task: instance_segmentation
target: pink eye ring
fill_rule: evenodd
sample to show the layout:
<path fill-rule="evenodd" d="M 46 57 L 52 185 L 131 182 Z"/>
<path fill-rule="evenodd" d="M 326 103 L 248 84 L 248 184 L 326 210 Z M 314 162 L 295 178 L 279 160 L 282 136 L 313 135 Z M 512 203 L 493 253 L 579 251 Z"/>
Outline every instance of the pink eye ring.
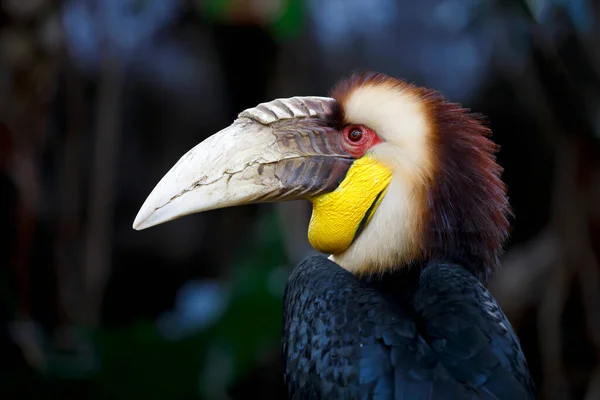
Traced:
<path fill-rule="evenodd" d="M 381 143 L 381 140 L 377 134 L 371 129 L 363 125 L 357 125 L 355 124 L 346 126 L 341 133 L 342 135 L 341 140 L 344 147 L 352 156 L 358 158 L 364 155 L 370 148 L 379 143 Z"/>

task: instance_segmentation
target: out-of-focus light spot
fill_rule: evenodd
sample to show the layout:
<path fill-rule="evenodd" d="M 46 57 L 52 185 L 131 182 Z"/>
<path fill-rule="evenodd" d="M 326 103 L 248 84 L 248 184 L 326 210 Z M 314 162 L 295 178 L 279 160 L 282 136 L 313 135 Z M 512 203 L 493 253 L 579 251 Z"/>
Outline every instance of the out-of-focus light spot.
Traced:
<path fill-rule="evenodd" d="M 284 10 L 284 0 L 255 0 L 251 3 L 255 13 L 262 16 L 263 20 L 270 21 L 274 19 L 281 14 Z"/>
<path fill-rule="evenodd" d="M 181 8 L 182 4 L 180 0 L 147 0 L 143 1 L 133 0 L 122 1 L 106 0 L 70 0 L 63 9 L 62 19 L 65 30 L 66 40 L 72 57 L 83 67 L 87 69 L 95 70 L 98 66 L 103 46 L 107 46 L 111 51 L 126 62 L 130 61 L 139 45 L 148 40 L 160 29 L 173 20 Z"/>
<path fill-rule="evenodd" d="M 392 0 L 371 0 L 367 2 L 360 0 L 311 0 L 309 5 L 316 28 L 315 32 L 318 40 L 327 47 L 346 46 L 358 38 L 367 36 L 372 38 L 381 34 L 393 21 L 398 12 L 398 4 Z"/>
<path fill-rule="evenodd" d="M 447 0 L 441 2 L 435 6 L 433 12 L 435 22 L 436 21 L 445 28 L 451 31 L 459 31 L 464 28 L 465 28 L 469 21 L 471 16 L 471 7 L 463 1 L 457 0 Z"/>
<path fill-rule="evenodd" d="M 529 9 L 534 18 L 539 22 L 540 22 L 542 12 L 547 2 L 547 0 L 525 0 L 525 4 Z"/>
<path fill-rule="evenodd" d="M 593 13 L 588 4 L 588 0 L 554 0 L 559 4 L 563 6 L 566 9 L 574 23 L 575 27 L 581 31 L 588 31 L 592 28 L 594 20 L 593 19 Z"/>
<path fill-rule="evenodd" d="M 178 292 L 175 310 L 165 313 L 158 319 L 157 324 L 158 329 L 164 337 L 170 340 L 180 340 L 191 335 L 196 334 L 209 326 L 219 318 L 223 312 L 227 303 L 225 290 L 216 282 L 198 281 L 192 281 L 183 286 Z"/>
<path fill-rule="evenodd" d="M 95 24 L 93 23 L 91 13 L 86 3 L 82 1 L 72 1 L 65 6 L 62 19 L 66 37 L 66 41 L 70 51 L 71 56 L 83 67 L 87 69 L 92 68 L 99 62 L 99 45 L 95 30 Z"/>
<path fill-rule="evenodd" d="M 154 43 L 149 48 L 145 48 L 136 61 L 144 71 L 147 74 L 157 81 L 166 88 L 172 88 L 180 91 L 184 91 L 190 89 L 195 89 L 191 82 L 196 82 L 198 74 L 206 67 L 201 63 L 205 60 L 197 60 L 193 56 L 180 42 L 170 41 L 165 43 Z"/>
<path fill-rule="evenodd" d="M 443 91 L 445 95 L 454 98 L 465 98 L 473 89 L 473 83 L 480 81 L 481 75 L 484 71 L 483 64 L 487 59 L 486 55 L 478 52 L 478 46 L 474 39 L 467 37 L 460 38 L 462 39 L 448 42 L 432 43 L 425 47 L 420 54 L 420 59 L 421 71 L 428 76 L 429 85 Z M 440 68 L 439 65 L 444 65 L 444 68 Z"/>
<path fill-rule="evenodd" d="M 546 17 L 553 15 L 552 10 L 557 8 L 561 8 L 567 13 L 576 29 L 582 32 L 588 32 L 593 26 L 595 17 L 592 8 L 591 10 L 589 0 L 526 0 L 526 3 L 530 10 L 533 16 L 538 22 L 543 23 L 546 21 Z"/>

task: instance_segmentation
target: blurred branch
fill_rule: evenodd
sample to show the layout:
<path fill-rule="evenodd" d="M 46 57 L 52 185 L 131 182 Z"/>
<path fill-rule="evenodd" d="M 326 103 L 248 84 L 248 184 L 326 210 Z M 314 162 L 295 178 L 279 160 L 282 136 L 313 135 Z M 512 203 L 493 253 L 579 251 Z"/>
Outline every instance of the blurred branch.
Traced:
<path fill-rule="evenodd" d="M 561 324 L 562 312 L 566 305 L 573 276 L 573 272 L 569 269 L 569 261 L 572 232 L 573 226 L 569 224 L 576 216 L 577 209 L 573 207 L 573 195 L 577 192 L 575 176 L 577 167 L 576 149 L 570 141 L 565 138 L 564 143 L 557 146 L 555 185 L 551 206 L 552 210 L 550 225 L 557 233 L 561 246 L 558 251 L 555 263 L 550 271 L 549 285 L 545 289 L 538 312 L 538 322 L 539 326 L 538 337 L 540 344 L 541 359 L 544 373 L 544 384 L 542 391 L 546 399 L 569 399 L 567 378 L 563 369 L 562 356 L 562 335 Z"/>
<path fill-rule="evenodd" d="M 67 62 L 66 85 L 67 128 L 63 151 L 61 189 L 59 228 L 57 244 L 57 268 L 60 315 L 63 323 L 77 320 L 78 304 L 82 294 L 80 287 L 80 266 L 81 254 L 76 251 L 79 243 L 77 239 L 80 232 L 79 222 L 80 214 L 80 203 L 79 199 L 81 191 L 80 183 L 81 179 L 81 171 L 80 166 L 83 161 L 79 156 L 82 151 L 81 144 L 81 136 L 84 128 L 85 98 L 83 91 L 83 83 L 76 69 L 71 67 Z"/>
<path fill-rule="evenodd" d="M 109 47 L 105 47 L 102 62 L 101 74 L 99 82 L 99 94 L 96 113 L 96 121 L 95 140 L 89 204 L 89 218 L 86 237 L 86 256 L 84 266 L 85 309 L 83 315 L 84 321 L 93 324 L 98 323 L 103 291 L 110 272 L 112 251 L 111 246 L 111 236 L 113 225 L 113 215 L 115 195 L 115 173 L 119 143 L 121 102 L 122 78 L 121 64 L 119 58 L 114 55 Z"/>

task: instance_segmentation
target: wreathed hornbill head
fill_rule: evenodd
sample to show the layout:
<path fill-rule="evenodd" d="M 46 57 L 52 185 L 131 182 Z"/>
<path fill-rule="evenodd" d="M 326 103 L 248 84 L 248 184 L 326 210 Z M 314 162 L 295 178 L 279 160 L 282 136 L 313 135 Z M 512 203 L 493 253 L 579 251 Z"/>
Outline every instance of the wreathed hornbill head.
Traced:
<path fill-rule="evenodd" d="M 420 88 L 379 73 L 356 74 L 336 85 L 329 97 L 296 97 L 275 100 L 242 112 L 233 124 L 205 140 L 185 154 L 157 185 L 141 208 L 133 226 L 139 230 L 193 213 L 243 204 L 298 199 L 306 199 L 312 202 L 313 210 L 307 237 L 314 248 L 329 255 L 338 264 L 357 275 L 380 273 L 417 262 L 435 259 L 461 263 L 484 279 L 496 264 L 508 229 L 507 215 L 509 211 L 504 185 L 500 179 L 501 170 L 494 158 L 495 146 L 488 138 L 490 132 L 480 118 L 457 104 L 447 102 L 438 92 Z"/>

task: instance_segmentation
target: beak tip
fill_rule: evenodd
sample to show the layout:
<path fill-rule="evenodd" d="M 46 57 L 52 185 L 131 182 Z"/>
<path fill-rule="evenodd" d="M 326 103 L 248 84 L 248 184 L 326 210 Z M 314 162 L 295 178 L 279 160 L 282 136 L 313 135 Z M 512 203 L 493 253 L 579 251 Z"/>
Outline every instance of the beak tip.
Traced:
<path fill-rule="evenodd" d="M 145 210 L 142 208 L 136 217 L 133 223 L 132 228 L 137 231 L 141 231 L 153 225 L 149 221 L 152 214 L 148 214 L 147 212 L 142 212 Z"/>
<path fill-rule="evenodd" d="M 142 221 L 138 221 L 137 217 L 136 219 L 133 223 L 132 228 L 137 231 L 139 231 L 145 229 L 145 228 Z"/>

